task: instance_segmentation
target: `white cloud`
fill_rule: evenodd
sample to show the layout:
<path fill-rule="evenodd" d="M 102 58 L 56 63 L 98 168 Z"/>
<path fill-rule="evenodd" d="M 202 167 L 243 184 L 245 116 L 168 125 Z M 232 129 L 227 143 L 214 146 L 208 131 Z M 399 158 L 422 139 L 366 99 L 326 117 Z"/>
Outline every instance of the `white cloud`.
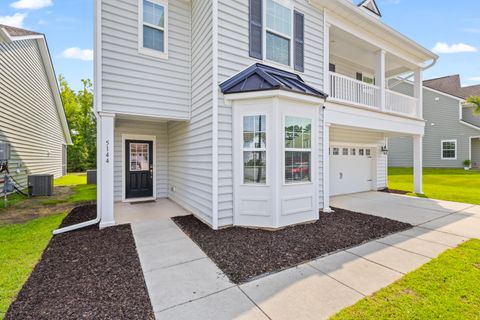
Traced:
<path fill-rule="evenodd" d="M 43 8 L 48 7 L 53 5 L 53 1 L 51 0 L 19 0 L 10 4 L 11 7 L 17 9 L 25 9 L 34 10 Z"/>
<path fill-rule="evenodd" d="M 476 77 L 472 77 L 467 80 L 475 82 L 480 82 L 480 76 Z"/>
<path fill-rule="evenodd" d="M 77 47 L 73 47 L 67 49 L 62 52 L 61 56 L 68 59 L 77 59 L 87 61 L 92 61 L 93 59 L 93 50 L 89 49 L 82 49 Z"/>
<path fill-rule="evenodd" d="M 476 52 L 479 50 L 478 49 L 470 45 L 462 43 L 455 44 L 449 45 L 447 43 L 443 42 L 437 42 L 435 46 L 432 49 L 432 51 L 438 54 L 447 53 L 459 53 L 472 52 Z"/>
<path fill-rule="evenodd" d="M 24 21 L 27 16 L 27 14 L 25 13 L 15 13 L 14 15 L 10 16 L 0 16 L 0 24 L 2 24 L 14 27 L 22 28 L 23 26 Z"/>

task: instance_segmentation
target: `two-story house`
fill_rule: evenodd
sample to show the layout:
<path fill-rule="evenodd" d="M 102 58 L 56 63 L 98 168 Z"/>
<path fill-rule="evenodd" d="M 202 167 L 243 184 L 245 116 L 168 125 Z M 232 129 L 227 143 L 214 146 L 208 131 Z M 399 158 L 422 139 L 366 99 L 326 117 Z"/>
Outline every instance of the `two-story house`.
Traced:
<path fill-rule="evenodd" d="M 465 102 L 468 97 L 475 96 L 480 96 L 480 86 L 476 85 L 462 88 L 459 74 L 424 81 L 423 108 L 423 113 L 426 124 L 424 139 L 423 158 L 424 167 L 437 168 L 464 168 L 464 160 L 471 160 L 471 167 L 480 167 L 480 116 L 475 114 L 472 106 Z M 411 150 L 412 142 L 410 137 L 398 137 L 388 140 L 389 151 L 388 162 L 391 167 L 412 167 L 412 154 Z M 412 84 L 408 82 L 397 82 L 391 81 L 394 90 L 408 94 L 412 89 Z"/>
<path fill-rule="evenodd" d="M 273 228 L 316 220 L 320 211 L 329 212 L 330 196 L 384 188 L 387 180 L 386 139 L 392 136 L 410 135 L 414 141 L 412 149 L 415 159 L 415 190 L 422 193 L 422 140 L 425 124 L 422 115 L 422 71 L 436 63 L 437 56 L 384 23 L 374 0 L 368 0 L 358 4 L 345 0 L 96 0 L 95 60 L 96 110 L 98 117 L 98 209 L 102 227 L 114 225 L 114 202 L 131 202 L 169 198 L 215 229 L 234 225 Z M 386 89 L 387 79 L 410 72 L 415 74 L 413 95 L 406 95 Z"/>

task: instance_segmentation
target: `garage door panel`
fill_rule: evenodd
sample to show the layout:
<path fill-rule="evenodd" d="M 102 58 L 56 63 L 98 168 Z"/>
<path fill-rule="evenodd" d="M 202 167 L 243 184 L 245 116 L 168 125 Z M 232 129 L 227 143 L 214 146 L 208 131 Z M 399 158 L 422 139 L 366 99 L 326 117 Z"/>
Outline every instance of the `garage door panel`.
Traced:
<path fill-rule="evenodd" d="M 333 146 L 330 151 L 330 194 L 333 195 L 347 194 L 372 190 L 373 178 L 373 168 L 374 164 L 373 149 L 369 148 L 349 147 L 337 147 Z"/>

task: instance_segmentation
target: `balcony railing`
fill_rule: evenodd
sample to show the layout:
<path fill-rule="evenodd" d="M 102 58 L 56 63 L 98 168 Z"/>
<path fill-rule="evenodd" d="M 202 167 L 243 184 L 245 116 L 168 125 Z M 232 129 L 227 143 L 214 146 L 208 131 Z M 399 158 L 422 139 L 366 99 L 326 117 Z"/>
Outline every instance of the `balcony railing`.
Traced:
<path fill-rule="evenodd" d="M 386 90 L 386 103 L 385 110 L 391 112 L 396 113 L 403 114 L 416 117 L 417 115 L 417 99 L 406 95 L 389 90 Z"/>
<path fill-rule="evenodd" d="M 389 90 L 385 90 L 385 105 L 382 109 L 380 96 L 381 92 L 380 87 L 370 84 L 345 76 L 331 72 L 330 75 L 330 87 L 331 85 L 330 96 L 331 99 L 358 105 L 364 107 L 413 117 L 417 117 L 417 99 L 406 95 Z"/>
<path fill-rule="evenodd" d="M 335 73 L 330 73 L 330 79 L 331 89 L 330 94 L 331 98 L 337 99 L 343 101 L 357 104 L 371 108 L 378 109 L 378 105 L 377 100 L 380 94 L 380 88 L 376 86 Z"/>

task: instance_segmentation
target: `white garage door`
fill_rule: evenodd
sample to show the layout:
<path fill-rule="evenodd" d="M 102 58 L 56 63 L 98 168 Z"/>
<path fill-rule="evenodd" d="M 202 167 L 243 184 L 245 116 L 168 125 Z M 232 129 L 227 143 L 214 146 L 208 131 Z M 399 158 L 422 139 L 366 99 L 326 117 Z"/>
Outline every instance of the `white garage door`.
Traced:
<path fill-rule="evenodd" d="M 330 195 L 336 195 L 345 194 L 368 191 L 372 190 L 374 161 L 372 148 L 352 147 L 339 147 L 333 146 L 330 150 Z"/>

